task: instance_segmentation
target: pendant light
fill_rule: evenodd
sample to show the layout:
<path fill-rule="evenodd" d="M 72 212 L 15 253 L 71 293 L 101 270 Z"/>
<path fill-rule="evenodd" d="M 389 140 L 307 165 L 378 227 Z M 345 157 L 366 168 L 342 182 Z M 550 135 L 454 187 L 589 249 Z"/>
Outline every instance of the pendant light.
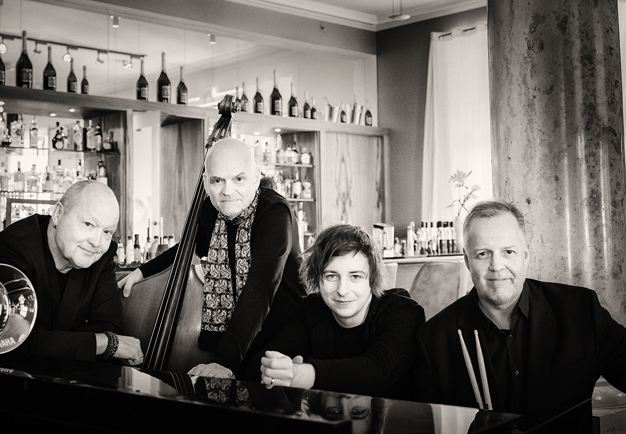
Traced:
<path fill-rule="evenodd" d="M 402 0 L 399 0 L 400 4 L 400 9 L 398 14 L 396 14 L 395 9 L 394 0 L 392 0 L 392 15 L 389 16 L 390 19 L 399 21 L 406 20 L 410 18 L 410 15 L 406 14 L 403 13 Z"/>

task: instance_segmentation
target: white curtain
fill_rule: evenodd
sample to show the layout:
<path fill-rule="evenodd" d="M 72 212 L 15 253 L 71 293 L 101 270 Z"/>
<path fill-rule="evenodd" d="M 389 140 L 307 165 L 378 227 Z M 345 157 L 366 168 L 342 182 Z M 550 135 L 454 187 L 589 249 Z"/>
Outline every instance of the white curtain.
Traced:
<path fill-rule="evenodd" d="M 474 193 L 477 199 L 471 199 L 465 204 L 468 208 L 479 200 L 492 198 L 491 146 L 489 102 L 488 45 L 486 24 L 479 24 L 473 29 L 458 29 L 445 33 L 431 33 L 424 135 L 424 149 L 422 193 L 422 221 L 453 221 L 458 212 L 458 202 L 452 207 L 447 207 L 460 198 L 458 192 L 465 193 L 469 190 L 455 188 L 455 184 L 450 181 L 451 176 L 458 170 L 471 175 L 465 180 L 468 187 L 476 185 L 481 188 Z M 461 217 L 467 213 L 462 210 Z"/>

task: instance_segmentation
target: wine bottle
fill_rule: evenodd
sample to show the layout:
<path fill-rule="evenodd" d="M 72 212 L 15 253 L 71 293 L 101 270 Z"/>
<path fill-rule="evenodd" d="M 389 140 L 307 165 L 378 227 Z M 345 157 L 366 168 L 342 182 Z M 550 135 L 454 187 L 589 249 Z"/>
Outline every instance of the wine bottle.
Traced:
<path fill-rule="evenodd" d="M 52 48 L 49 44 L 48 47 L 48 62 L 44 70 L 43 77 L 43 89 L 48 90 L 56 90 L 56 73 L 55 69 L 52 64 L 52 58 L 51 54 Z"/>
<path fill-rule="evenodd" d="M 274 87 L 270 97 L 270 115 L 282 116 L 283 112 L 283 106 L 282 97 L 278 89 L 277 80 L 277 72 L 278 71 L 274 70 Z"/>
<path fill-rule="evenodd" d="M 239 111 L 241 110 L 241 101 L 239 97 L 239 90 L 238 86 L 236 86 L 235 97 L 235 106 L 238 112 Z"/>
<path fill-rule="evenodd" d="M 31 61 L 29 59 L 27 52 L 27 36 L 26 31 L 22 31 L 22 52 L 16 65 L 16 87 L 25 87 L 32 88 L 33 80 L 33 70 Z"/>
<path fill-rule="evenodd" d="M 186 105 L 188 104 L 188 91 L 183 79 L 183 66 L 181 66 L 180 69 L 180 81 L 177 88 L 177 104 Z"/>
<path fill-rule="evenodd" d="M 291 95 L 290 99 L 288 103 L 289 105 L 289 116 L 292 117 L 299 117 L 299 110 L 297 100 L 295 96 L 293 81 L 291 84 Z"/>
<path fill-rule="evenodd" d="M 254 105 L 253 109 L 254 113 L 264 114 L 264 101 L 262 95 L 260 94 L 259 87 L 259 80 L 257 76 L 256 81 L 256 93 L 253 99 L 253 103 Z"/>
<path fill-rule="evenodd" d="M 1 54 L 0 56 L 0 85 L 5 85 L 6 83 L 6 72 L 5 65 L 2 59 Z"/>
<path fill-rule="evenodd" d="M 162 70 L 157 82 L 157 101 L 164 103 L 171 103 L 171 83 L 167 75 L 166 70 L 166 56 L 165 52 L 162 52 Z"/>
<path fill-rule="evenodd" d="M 240 105 L 241 105 L 241 111 L 244 112 L 248 112 L 249 110 L 249 102 L 245 92 L 245 82 L 242 82 L 242 93 Z"/>
<path fill-rule="evenodd" d="M 148 101 L 148 83 L 144 75 L 144 61 L 143 56 L 140 60 L 141 67 L 140 68 L 140 76 L 137 82 L 136 87 L 136 99 L 139 100 Z"/>
<path fill-rule="evenodd" d="M 86 66 L 83 66 L 83 77 L 81 83 L 81 93 L 84 94 L 89 94 L 89 83 L 86 76 Z"/>
<path fill-rule="evenodd" d="M 372 126 L 373 122 L 372 117 L 372 115 L 369 109 L 369 103 L 366 103 L 365 121 L 365 125 L 368 126 Z"/>
<path fill-rule="evenodd" d="M 308 91 L 305 91 L 305 103 L 303 107 L 303 117 L 306 119 L 311 119 L 311 106 L 309 105 L 308 98 Z"/>
<path fill-rule="evenodd" d="M 312 98 L 311 113 L 311 119 L 317 120 L 318 118 L 318 114 L 317 110 L 315 106 L 315 97 Z"/>
<path fill-rule="evenodd" d="M 77 79 L 73 69 L 73 57 L 70 61 L 70 72 L 67 79 L 67 92 L 72 93 L 77 93 Z"/>

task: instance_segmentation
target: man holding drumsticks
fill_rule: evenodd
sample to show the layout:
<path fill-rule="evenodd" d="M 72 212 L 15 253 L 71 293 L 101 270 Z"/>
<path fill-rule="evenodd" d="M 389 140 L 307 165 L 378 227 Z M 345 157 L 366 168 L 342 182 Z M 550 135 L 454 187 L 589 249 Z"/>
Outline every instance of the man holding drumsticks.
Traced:
<path fill-rule="evenodd" d="M 611 318 L 609 312 L 601 306 L 595 292 L 589 289 L 534 280 L 526 278 L 529 256 L 524 217 L 516 206 L 502 201 L 495 200 L 478 203 L 469 213 L 464 224 L 465 243 L 464 260 L 470 272 L 474 286 L 470 293 L 456 301 L 424 324 L 418 331 L 417 398 L 421 401 L 505 411 L 534 416 L 547 416 L 566 410 L 591 397 L 596 382 L 601 375 L 619 390 L 626 391 L 626 329 Z"/>

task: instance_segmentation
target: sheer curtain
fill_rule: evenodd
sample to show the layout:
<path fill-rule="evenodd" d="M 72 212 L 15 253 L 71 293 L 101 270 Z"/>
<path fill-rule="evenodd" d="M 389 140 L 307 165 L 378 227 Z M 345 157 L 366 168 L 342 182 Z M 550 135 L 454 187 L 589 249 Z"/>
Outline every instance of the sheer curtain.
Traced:
<path fill-rule="evenodd" d="M 467 201 L 466 206 L 471 206 L 478 200 L 492 198 L 491 144 L 490 129 L 488 65 L 488 44 L 486 24 L 479 24 L 473 29 L 458 29 L 445 33 L 431 33 L 424 135 L 424 149 L 422 193 L 422 221 L 453 221 L 458 212 L 458 202 L 452 207 L 447 207 L 459 198 L 459 190 L 449 179 L 458 170 L 470 174 L 465 181 L 469 188 L 476 185 L 481 188 L 474 193 L 478 198 Z M 468 190 L 461 189 L 462 194 Z"/>

